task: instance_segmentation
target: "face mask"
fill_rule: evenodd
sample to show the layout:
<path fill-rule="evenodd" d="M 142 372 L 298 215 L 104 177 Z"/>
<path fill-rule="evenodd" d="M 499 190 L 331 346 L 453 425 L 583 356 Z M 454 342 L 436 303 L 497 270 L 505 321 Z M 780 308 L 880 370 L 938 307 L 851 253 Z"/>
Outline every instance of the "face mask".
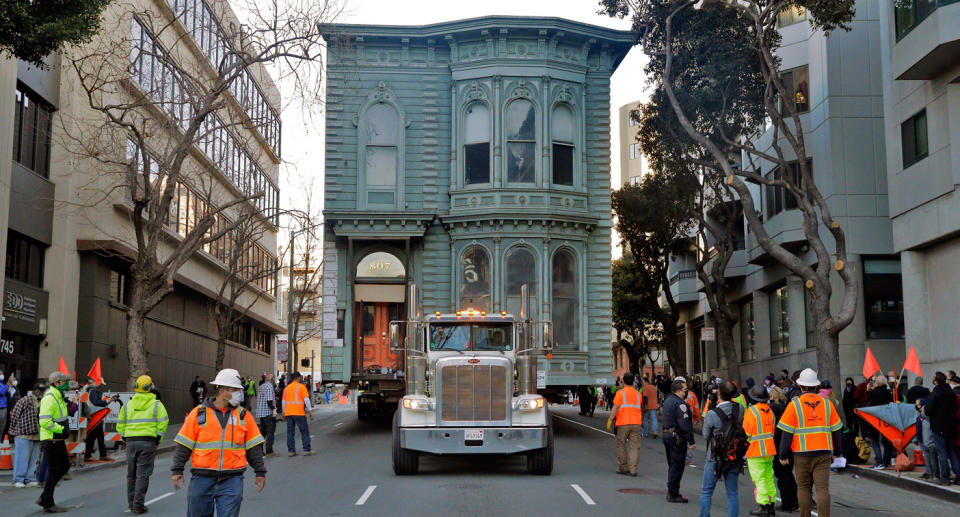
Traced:
<path fill-rule="evenodd" d="M 242 401 L 242 397 L 243 395 L 242 391 L 231 392 L 231 397 L 229 401 L 230 404 L 235 407 L 239 405 Z"/>
<path fill-rule="evenodd" d="M 16 380 L 12 382 L 12 386 L 15 387 L 17 386 L 19 381 L 16 381 Z"/>
<path fill-rule="evenodd" d="M 61 395 L 67 391 L 69 387 L 69 383 L 65 383 L 55 386 L 55 389 L 59 391 Z"/>
<path fill-rule="evenodd" d="M 766 386 L 770 386 L 772 383 L 771 381 L 767 380 L 765 380 L 765 384 Z"/>
<path fill-rule="evenodd" d="M 5 379 L 5 375 L 2 373 L 0 373 L 0 381 L 3 381 Z"/>

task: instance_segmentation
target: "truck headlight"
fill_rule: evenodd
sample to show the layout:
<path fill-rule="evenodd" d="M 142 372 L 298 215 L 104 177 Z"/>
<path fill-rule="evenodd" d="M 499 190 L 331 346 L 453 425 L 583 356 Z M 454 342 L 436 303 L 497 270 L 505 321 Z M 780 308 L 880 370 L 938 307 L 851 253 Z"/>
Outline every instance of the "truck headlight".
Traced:
<path fill-rule="evenodd" d="M 411 397 L 410 396 L 402 398 L 402 408 L 417 411 L 432 411 L 434 407 L 433 401 L 425 397 Z"/>
<path fill-rule="evenodd" d="M 515 400 L 513 404 L 513 409 L 517 411 L 531 411 L 541 409 L 545 407 L 545 399 L 541 396 L 530 396 L 528 397 L 521 397 Z"/>

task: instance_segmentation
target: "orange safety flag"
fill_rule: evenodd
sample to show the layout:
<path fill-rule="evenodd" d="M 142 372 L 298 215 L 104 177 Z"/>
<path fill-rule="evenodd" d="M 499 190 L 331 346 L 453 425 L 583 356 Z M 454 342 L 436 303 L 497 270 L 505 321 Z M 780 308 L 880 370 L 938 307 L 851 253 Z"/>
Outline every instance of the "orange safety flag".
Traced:
<path fill-rule="evenodd" d="M 918 375 L 923 376 L 922 369 L 917 355 L 915 350 L 913 346 L 911 346 L 907 355 L 906 362 L 904 363 L 903 370 L 910 371 Z"/>
<path fill-rule="evenodd" d="M 87 376 L 95 381 L 97 387 L 102 384 L 102 379 L 101 362 L 99 357 L 98 357 L 88 373 Z"/>
<path fill-rule="evenodd" d="M 87 428 L 88 432 L 93 430 L 108 416 L 110 412 L 110 408 L 102 408 L 93 414 L 88 420 L 87 424 Z"/>
<path fill-rule="evenodd" d="M 65 375 L 70 375 L 70 372 L 66 365 L 64 360 L 62 356 L 60 356 L 59 360 L 58 371 L 64 374 Z"/>
<path fill-rule="evenodd" d="M 879 365 L 873 355 L 869 347 L 866 350 L 866 354 L 865 358 L 862 372 L 864 377 L 868 379 L 872 377 L 876 373 L 881 370 Z"/>

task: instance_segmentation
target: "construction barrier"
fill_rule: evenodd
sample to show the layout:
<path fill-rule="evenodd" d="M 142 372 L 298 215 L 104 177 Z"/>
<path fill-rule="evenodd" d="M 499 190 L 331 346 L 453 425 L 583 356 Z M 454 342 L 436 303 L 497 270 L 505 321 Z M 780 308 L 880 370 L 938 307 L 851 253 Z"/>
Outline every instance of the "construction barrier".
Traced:
<path fill-rule="evenodd" d="M 105 442 L 120 442 L 122 438 L 118 432 L 106 432 L 104 436 Z"/>
<path fill-rule="evenodd" d="M 9 435 L 5 435 L 1 446 L 0 444 L 0 470 L 11 470 L 13 467 L 13 454 L 9 439 Z"/>
<path fill-rule="evenodd" d="M 85 453 L 85 444 L 82 440 L 78 442 L 67 442 L 66 445 L 68 455 L 77 455 Z"/>

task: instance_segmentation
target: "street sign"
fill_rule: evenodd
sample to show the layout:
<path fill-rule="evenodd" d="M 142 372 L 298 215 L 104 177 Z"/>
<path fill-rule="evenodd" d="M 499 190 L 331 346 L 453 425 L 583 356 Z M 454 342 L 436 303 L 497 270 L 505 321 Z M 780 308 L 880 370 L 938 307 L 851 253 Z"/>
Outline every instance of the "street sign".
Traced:
<path fill-rule="evenodd" d="M 608 381 L 608 379 L 604 378 L 596 378 L 595 380 L 595 384 L 598 385 L 604 386 L 607 385 Z"/>
<path fill-rule="evenodd" d="M 288 334 L 278 334 L 276 337 L 276 341 L 277 361 L 284 362 L 288 360 Z"/>
<path fill-rule="evenodd" d="M 537 384 L 537 389 L 546 389 L 546 374 L 545 370 L 539 370 L 538 368 L 536 380 Z"/>
<path fill-rule="evenodd" d="M 704 327 L 701 332 L 701 341 L 715 341 L 716 337 L 715 336 L 715 327 Z"/>

